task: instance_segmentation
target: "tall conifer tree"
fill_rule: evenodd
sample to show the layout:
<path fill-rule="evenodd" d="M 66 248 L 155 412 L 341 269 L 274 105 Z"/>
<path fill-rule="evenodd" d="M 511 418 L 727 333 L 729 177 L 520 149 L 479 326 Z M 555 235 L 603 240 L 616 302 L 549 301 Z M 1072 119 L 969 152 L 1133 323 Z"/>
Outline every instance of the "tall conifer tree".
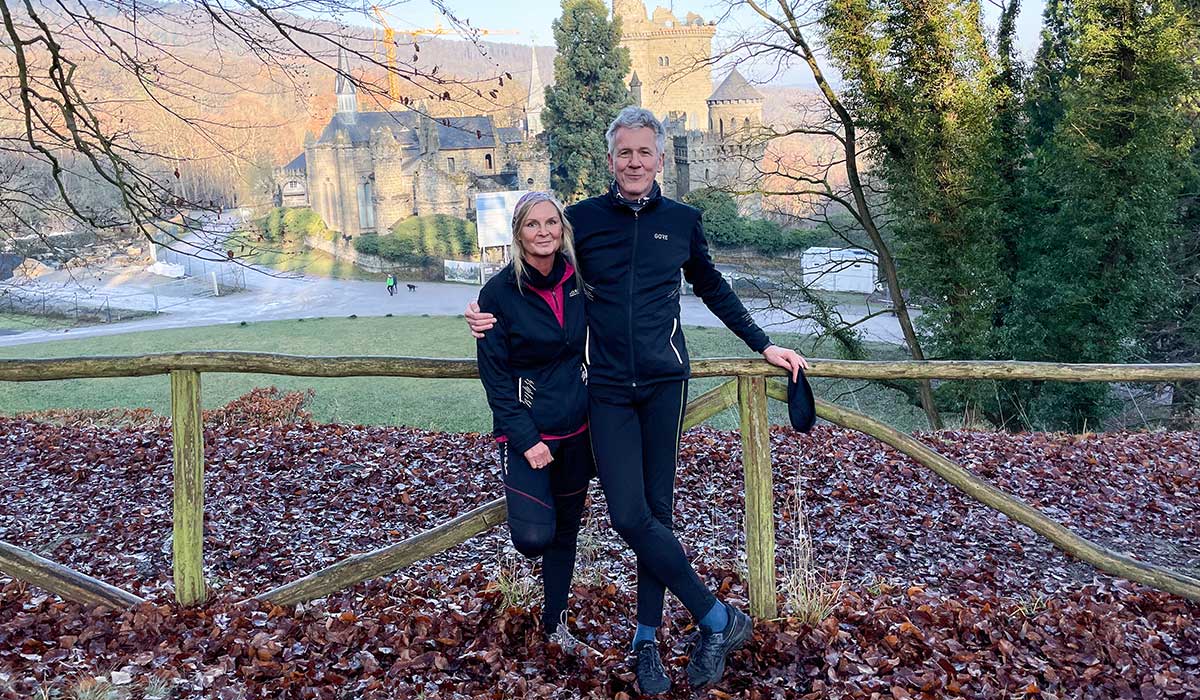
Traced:
<path fill-rule="evenodd" d="M 1032 121 L 1035 147 L 1029 184 L 1035 224 L 1023 236 L 1013 309 L 1009 320 L 1018 359 L 1070 362 L 1125 362 L 1137 356 L 1138 325 L 1155 314 L 1167 299 L 1170 275 L 1166 262 L 1167 245 L 1177 233 L 1181 176 L 1189 155 L 1190 142 L 1181 102 L 1191 81 L 1184 49 L 1188 25 L 1173 0 L 1143 3 L 1132 0 L 1074 0 L 1066 18 L 1066 52 L 1056 82 L 1060 91 L 1043 102 L 1062 106 L 1046 112 L 1047 122 Z M 1111 409 L 1112 391 L 1104 384 L 1044 385 L 1028 410 L 1034 428 L 1099 426 Z"/>
<path fill-rule="evenodd" d="M 555 85 L 546 89 L 546 108 L 544 113 L 552 166 L 551 185 L 564 200 L 572 201 L 603 192 L 610 180 L 606 164 L 607 147 L 604 132 L 619 110 L 630 103 L 629 91 L 623 81 L 629 66 L 628 50 L 619 46 L 620 32 L 617 22 L 609 20 L 606 5 L 600 0 L 563 0 L 561 17 L 552 22 L 557 49 L 555 61 Z"/>

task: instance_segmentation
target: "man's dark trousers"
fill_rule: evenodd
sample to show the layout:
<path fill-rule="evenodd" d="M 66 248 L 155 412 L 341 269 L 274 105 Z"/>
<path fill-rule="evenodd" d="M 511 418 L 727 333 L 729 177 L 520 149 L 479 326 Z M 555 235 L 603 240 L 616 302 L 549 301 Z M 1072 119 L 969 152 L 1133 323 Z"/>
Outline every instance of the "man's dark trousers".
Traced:
<path fill-rule="evenodd" d="M 697 620 L 703 618 L 717 601 L 698 578 L 673 531 L 673 494 L 683 416 L 687 393 L 687 380 L 676 380 L 637 387 L 596 384 L 589 385 L 592 447 L 613 526 L 637 554 L 637 620 L 641 624 L 658 628 L 662 623 L 665 590 L 670 589 Z"/>

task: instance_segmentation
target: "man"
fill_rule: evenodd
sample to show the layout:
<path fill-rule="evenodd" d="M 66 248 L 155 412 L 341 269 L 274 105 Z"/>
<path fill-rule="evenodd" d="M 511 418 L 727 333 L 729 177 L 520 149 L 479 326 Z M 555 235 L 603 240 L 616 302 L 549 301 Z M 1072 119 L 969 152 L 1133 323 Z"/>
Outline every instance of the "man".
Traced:
<path fill-rule="evenodd" d="M 711 262 L 698 210 L 662 196 L 655 178 L 664 166 L 665 131 L 649 110 L 627 106 L 607 130 L 609 168 L 615 179 L 608 193 L 576 203 L 565 212 L 574 228 L 576 254 L 587 291 L 588 336 L 584 352 L 588 370 L 591 443 L 614 527 L 637 554 L 637 628 L 634 637 L 639 688 L 644 695 L 666 692 L 671 686 L 660 659 L 655 635 L 662 621 L 665 590 L 670 589 L 695 618 L 702 633 L 687 668 L 691 686 L 702 688 L 720 680 L 727 656 L 751 637 L 751 620 L 746 614 L 716 599 L 698 578 L 673 532 L 673 491 L 689 372 L 687 351 L 679 320 L 680 270 L 707 307 L 750 347 L 774 365 L 787 369 L 794 376 L 808 364 L 798 353 L 771 344 Z M 477 335 L 492 327 L 491 317 L 470 306 L 466 317 Z"/>

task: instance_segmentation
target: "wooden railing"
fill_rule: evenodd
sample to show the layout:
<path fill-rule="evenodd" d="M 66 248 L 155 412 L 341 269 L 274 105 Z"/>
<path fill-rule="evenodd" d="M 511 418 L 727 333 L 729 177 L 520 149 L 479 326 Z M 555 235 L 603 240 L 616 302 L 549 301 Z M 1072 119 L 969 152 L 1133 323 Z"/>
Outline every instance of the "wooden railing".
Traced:
<path fill-rule="evenodd" d="M 191 352 L 155 355 L 0 361 L 0 381 L 18 382 L 170 374 L 171 388 L 174 482 L 172 558 L 176 599 L 185 606 L 205 601 L 206 590 L 203 573 L 203 431 L 200 401 L 202 372 L 251 373 L 317 377 L 379 376 L 431 378 L 477 378 L 475 361 L 371 356 L 319 357 L 237 352 Z M 751 613 L 762 619 L 777 616 L 773 481 L 767 413 L 768 397 L 786 401 L 786 385 L 770 376 L 783 374 L 760 360 L 711 359 L 692 362 L 692 377 L 735 377 L 689 402 L 685 416 L 685 430 L 734 405 L 739 409 L 745 480 L 745 528 Z M 818 399 L 817 414 L 827 421 L 871 436 L 910 456 L 966 495 L 1037 531 L 1065 552 L 1111 574 L 1200 602 L 1200 580 L 1171 569 L 1129 558 L 1078 535 L 1020 499 L 996 487 L 912 437 L 863 414 Z M 814 360 L 808 376 L 862 379 L 937 379 L 1052 380 L 1073 382 L 1200 381 L 1200 364 L 1120 365 L 1080 365 L 1016 362 L 865 362 Z M 310 600 L 396 570 L 454 546 L 504 521 L 506 513 L 502 497 L 418 535 L 370 552 L 353 555 L 319 571 L 256 596 L 284 605 Z M 0 571 L 69 599 L 91 604 L 126 606 L 142 601 L 139 597 L 0 541 Z"/>

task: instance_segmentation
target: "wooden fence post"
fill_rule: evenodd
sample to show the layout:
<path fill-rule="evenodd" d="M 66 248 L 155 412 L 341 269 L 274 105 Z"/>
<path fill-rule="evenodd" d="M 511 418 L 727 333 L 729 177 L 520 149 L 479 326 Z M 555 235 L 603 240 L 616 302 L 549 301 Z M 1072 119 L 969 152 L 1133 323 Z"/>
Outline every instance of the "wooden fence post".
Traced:
<path fill-rule="evenodd" d="M 758 619 L 771 619 L 777 617 L 777 583 L 775 563 L 774 502 L 765 377 L 738 376 L 738 394 L 745 483 L 745 525 L 750 603 L 751 614 Z"/>
<path fill-rule="evenodd" d="M 203 418 L 200 402 L 200 373 L 192 370 L 174 370 L 170 372 L 171 388 L 174 475 L 173 502 L 173 571 L 176 599 L 181 605 L 201 604 L 207 598 L 203 572 L 204 482 Z"/>

